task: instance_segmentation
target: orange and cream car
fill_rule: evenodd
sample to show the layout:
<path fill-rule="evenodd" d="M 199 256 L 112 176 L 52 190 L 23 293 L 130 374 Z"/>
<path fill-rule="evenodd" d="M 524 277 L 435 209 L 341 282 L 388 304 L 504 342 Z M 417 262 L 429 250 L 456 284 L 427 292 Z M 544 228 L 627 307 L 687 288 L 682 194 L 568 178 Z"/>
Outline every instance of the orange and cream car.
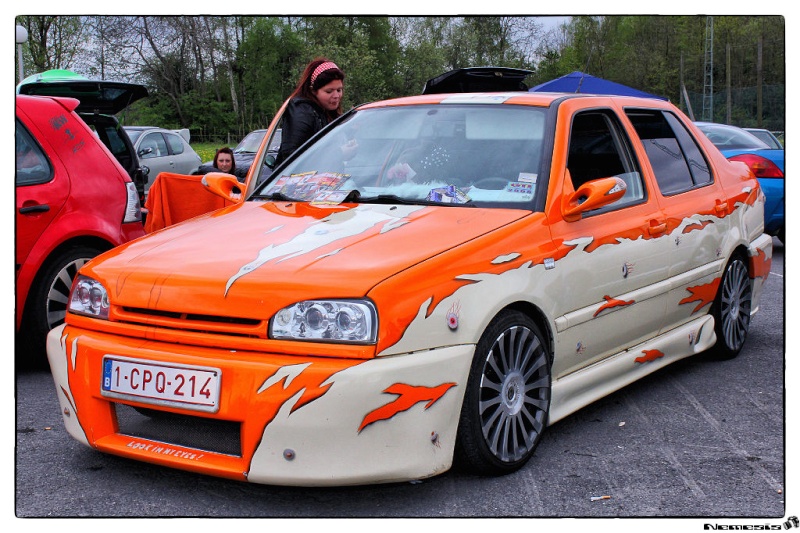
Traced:
<path fill-rule="evenodd" d="M 75 439 L 100 451 L 196 472 L 259 483 L 294 485 L 345 485 L 425 478 L 449 470 L 455 456 L 476 473 L 500 474 L 518 469 L 529 459 L 546 427 L 586 405 L 674 361 L 708 350 L 729 358 L 741 350 L 771 266 L 772 239 L 764 234 L 763 193 L 745 165 L 727 161 L 673 104 L 652 99 L 519 92 L 416 96 L 364 105 L 343 116 L 266 177 L 257 175 L 266 155 L 265 142 L 245 184 L 223 174 L 207 174 L 204 184 L 232 205 L 158 231 L 110 251 L 82 268 L 74 283 L 66 323 L 48 336 L 48 355 L 66 427 Z"/>

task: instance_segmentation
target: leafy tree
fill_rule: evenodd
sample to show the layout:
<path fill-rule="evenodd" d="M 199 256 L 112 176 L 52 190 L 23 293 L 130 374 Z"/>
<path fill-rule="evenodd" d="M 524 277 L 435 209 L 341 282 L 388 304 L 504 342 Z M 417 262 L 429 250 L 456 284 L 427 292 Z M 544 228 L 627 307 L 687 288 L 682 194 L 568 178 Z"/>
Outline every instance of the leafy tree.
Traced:
<path fill-rule="evenodd" d="M 50 16 L 31 15 L 17 17 L 16 23 L 26 29 L 28 33 L 28 41 L 23 56 L 25 73 L 36 73 L 54 69 L 70 69 L 80 51 L 84 48 L 85 38 L 80 18 L 76 16 Z"/>

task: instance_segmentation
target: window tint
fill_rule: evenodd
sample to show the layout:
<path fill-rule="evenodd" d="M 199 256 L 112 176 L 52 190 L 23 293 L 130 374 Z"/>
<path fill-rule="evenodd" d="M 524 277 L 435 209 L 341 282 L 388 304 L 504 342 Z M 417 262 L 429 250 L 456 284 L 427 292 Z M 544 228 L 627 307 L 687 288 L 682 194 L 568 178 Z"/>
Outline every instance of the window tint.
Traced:
<path fill-rule="evenodd" d="M 626 182 L 627 188 L 625 196 L 610 206 L 596 211 L 601 212 L 637 202 L 645 198 L 644 189 L 638 165 L 632 156 L 629 142 L 622 129 L 616 116 L 612 112 L 592 111 L 578 114 L 573 118 L 567 166 L 576 190 L 587 181 L 614 176 L 622 178 Z"/>
<path fill-rule="evenodd" d="M 170 149 L 172 154 L 180 154 L 184 152 L 184 146 L 181 138 L 177 135 L 165 133 L 164 135 L 166 138 Z"/>
<path fill-rule="evenodd" d="M 643 144 L 656 177 L 658 185 L 664 195 L 674 194 L 707 184 L 712 181 L 710 170 L 700 150 L 681 122 L 673 114 L 656 110 L 629 110 L 627 113 Z"/>
<path fill-rule="evenodd" d="M 166 143 L 161 133 L 156 133 L 147 134 L 143 139 L 139 147 L 138 152 L 139 157 L 146 159 L 163 156 L 167 156 L 168 152 Z"/>
<path fill-rule="evenodd" d="M 41 148 L 38 144 L 20 122 L 16 121 L 15 142 L 15 154 L 16 164 L 15 181 L 17 186 L 22 186 L 49 182 L 52 177 L 52 166 Z"/>

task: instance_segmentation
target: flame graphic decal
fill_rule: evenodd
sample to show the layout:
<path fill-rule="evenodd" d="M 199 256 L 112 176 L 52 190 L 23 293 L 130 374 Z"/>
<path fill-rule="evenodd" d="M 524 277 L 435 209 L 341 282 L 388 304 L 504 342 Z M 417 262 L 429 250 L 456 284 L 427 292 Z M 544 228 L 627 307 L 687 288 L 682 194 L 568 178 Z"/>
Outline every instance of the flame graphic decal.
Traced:
<path fill-rule="evenodd" d="M 261 385 L 257 392 L 262 400 L 256 408 L 263 411 L 264 427 L 268 425 L 275 417 L 283 405 L 299 395 L 297 399 L 291 407 L 291 413 L 324 395 L 329 390 L 333 383 L 330 379 L 338 372 L 359 364 L 364 361 L 337 361 L 311 362 L 294 365 L 281 366 Z"/>
<path fill-rule="evenodd" d="M 763 277 L 765 282 L 771 270 L 772 257 L 767 257 L 765 252 L 760 247 L 757 251 L 758 255 L 750 258 L 750 267 L 751 272 L 750 277 L 755 278 Z"/>
<path fill-rule="evenodd" d="M 270 244 L 260 250 L 252 261 L 240 267 L 237 273 L 230 277 L 226 283 L 225 296 L 227 296 L 233 284 L 239 279 L 271 262 L 279 262 L 289 260 L 306 254 L 310 254 L 335 245 L 350 242 L 356 237 L 361 236 L 371 231 L 384 232 L 402 226 L 410 215 L 425 208 L 421 206 L 404 206 L 395 213 L 384 212 L 379 209 L 363 209 L 356 211 L 345 211 L 333 213 L 323 219 L 313 221 L 303 231 L 284 242 L 276 244 Z"/>
<path fill-rule="evenodd" d="M 359 433 L 367 426 L 375 422 L 383 420 L 387 420 L 399 413 L 409 409 L 419 402 L 427 402 L 424 408 L 426 410 L 439 400 L 449 389 L 456 385 L 455 383 L 445 383 L 435 387 L 414 386 L 401 383 L 397 383 L 384 390 L 384 393 L 393 394 L 399 396 L 395 400 L 367 414 L 364 418 L 358 430 Z"/>
<path fill-rule="evenodd" d="M 718 288 L 722 278 L 720 277 L 707 284 L 686 288 L 692 295 L 686 297 L 679 302 L 680 305 L 693 302 L 699 302 L 692 312 L 693 315 L 705 306 L 712 303 L 717 293 Z"/>
<path fill-rule="evenodd" d="M 703 221 L 694 221 L 686 225 L 683 230 L 682 233 L 686 234 L 692 231 L 700 230 L 704 228 L 708 225 L 715 222 L 711 220 L 705 220 Z"/>
<path fill-rule="evenodd" d="M 665 354 L 659 350 L 652 349 L 654 350 L 644 350 L 641 352 L 645 355 L 635 358 L 635 362 L 640 363 L 645 363 L 653 361 L 660 358 L 664 356 Z"/>
<path fill-rule="evenodd" d="M 612 308 L 630 305 L 634 304 L 635 300 L 624 301 L 622 300 L 612 298 L 605 294 L 604 299 L 606 300 L 606 304 L 601 305 L 601 307 L 594 313 L 594 317 L 598 316 L 602 312 Z"/>

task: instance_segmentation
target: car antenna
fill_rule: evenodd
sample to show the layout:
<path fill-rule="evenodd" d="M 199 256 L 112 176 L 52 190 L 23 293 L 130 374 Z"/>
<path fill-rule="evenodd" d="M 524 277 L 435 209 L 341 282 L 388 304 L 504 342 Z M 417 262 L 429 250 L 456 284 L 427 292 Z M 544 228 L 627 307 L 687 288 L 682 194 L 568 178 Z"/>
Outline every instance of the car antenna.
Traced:
<path fill-rule="evenodd" d="M 583 81 L 586 74 L 585 73 L 588 69 L 591 58 L 591 57 L 593 50 L 593 46 L 590 50 L 589 55 L 587 59 L 586 66 L 583 72 L 581 72 L 581 76 L 577 87 L 575 91 L 575 93 L 580 93 L 581 86 Z"/>

